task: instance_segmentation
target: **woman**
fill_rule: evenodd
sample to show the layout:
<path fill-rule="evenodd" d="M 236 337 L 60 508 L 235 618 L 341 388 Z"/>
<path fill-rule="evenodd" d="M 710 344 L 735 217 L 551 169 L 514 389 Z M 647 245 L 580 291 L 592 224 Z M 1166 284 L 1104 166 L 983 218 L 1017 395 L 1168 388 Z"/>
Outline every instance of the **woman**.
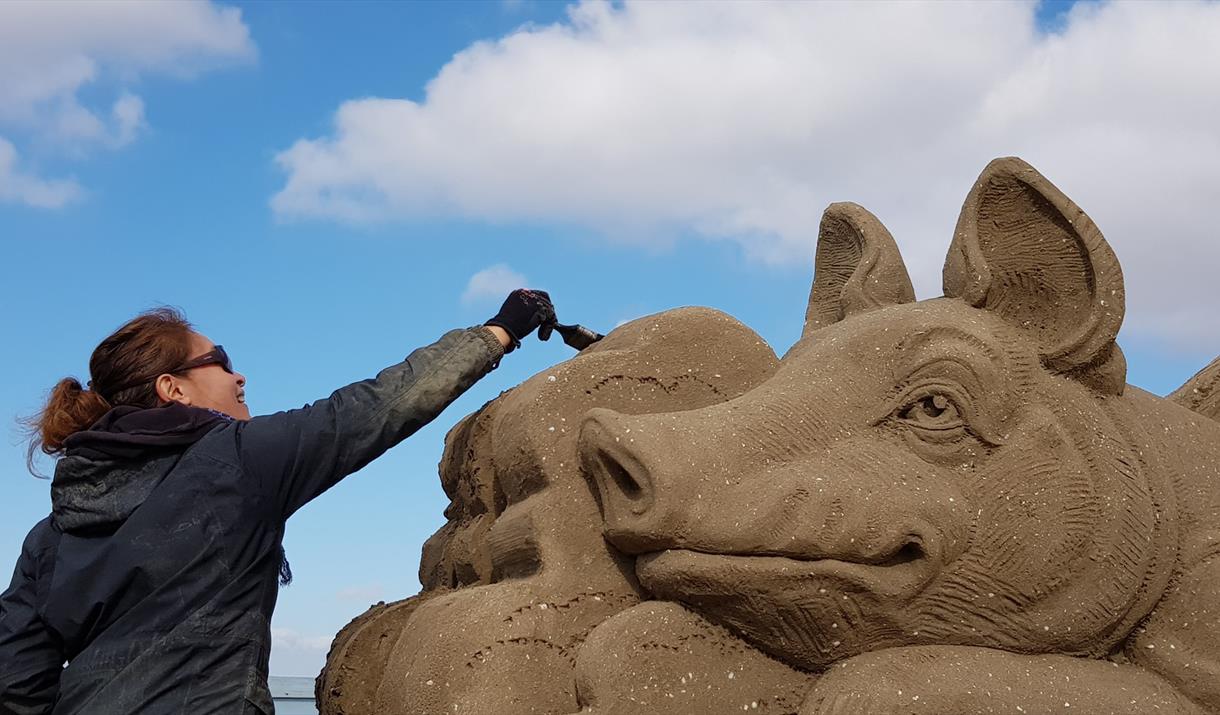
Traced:
<path fill-rule="evenodd" d="M 31 446 L 59 458 L 51 486 L 52 514 L 34 527 L 25 541 L 10 588 L 0 596 L 0 714 L 273 713 L 267 682 L 271 619 L 279 584 L 290 578 L 282 547 L 285 521 L 300 507 L 429 422 L 541 324 L 553 324 L 554 312 L 546 292 L 517 290 L 485 326 L 452 331 L 369 380 L 352 384 L 305 408 L 251 419 L 244 398 L 245 377 L 235 371 L 224 349 L 195 332 L 181 315 L 166 308 L 139 316 L 105 339 L 91 355 L 89 390 L 70 377 L 58 383 L 34 423 L 37 433 Z"/>

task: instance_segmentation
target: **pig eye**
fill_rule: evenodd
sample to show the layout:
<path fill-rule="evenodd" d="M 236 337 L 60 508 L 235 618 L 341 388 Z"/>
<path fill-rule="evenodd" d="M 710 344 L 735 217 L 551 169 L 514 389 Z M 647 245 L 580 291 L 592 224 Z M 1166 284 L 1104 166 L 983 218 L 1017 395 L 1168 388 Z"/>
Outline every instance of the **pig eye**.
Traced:
<path fill-rule="evenodd" d="M 905 423 L 923 429 L 941 431 L 954 430 L 963 427 L 962 415 L 956 403 L 948 396 L 941 394 L 928 394 L 916 400 L 900 410 L 898 417 Z"/>

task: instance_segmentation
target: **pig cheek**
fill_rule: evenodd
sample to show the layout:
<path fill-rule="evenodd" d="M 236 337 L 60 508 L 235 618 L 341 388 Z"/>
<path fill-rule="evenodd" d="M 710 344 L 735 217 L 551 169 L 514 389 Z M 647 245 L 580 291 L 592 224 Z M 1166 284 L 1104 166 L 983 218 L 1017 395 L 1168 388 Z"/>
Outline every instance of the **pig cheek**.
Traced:
<path fill-rule="evenodd" d="M 974 473 L 966 486 L 968 500 L 978 506 L 977 524 L 968 550 L 935 588 L 929 589 L 924 600 L 923 632 L 943 631 L 946 625 L 957 624 L 967 638 L 982 631 L 994 631 L 997 622 L 1010 630 L 1005 642 L 1032 647 L 1052 628 L 1047 624 L 1026 623 L 1029 611 L 1072 576 L 1071 562 L 1086 553 L 1097 517 L 1092 486 L 1085 462 L 1050 414 L 1042 414 L 1023 430 L 1018 430 L 983 468 Z M 944 613 L 945 601 L 937 596 L 944 592 L 972 594 L 968 608 L 958 613 Z"/>
<path fill-rule="evenodd" d="M 1053 576 L 1049 572 L 1064 568 L 1088 546 L 1090 532 L 1097 518 L 1093 488 L 1085 461 L 1055 423 L 1044 423 L 1037 426 L 1028 440 L 1015 440 L 993 467 L 977 474 L 979 478 L 974 482 L 977 492 L 972 501 L 983 509 L 980 532 L 988 536 L 982 542 L 997 572 L 1023 576 L 1023 582 L 1031 575 Z"/>
<path fill-rule="evenodd" d="M 970 486 L 971 481 L 996 456 L 996 448 L 988 446 L 964 430 L 960 439 L 935 443 L 924 440 L 907 428 L 889 426 L 881 430 L 882 441 L 889 443 L 895 452 L 905 454 L 898 462 L 888 466 L 891 474 L 897 477 L 908 476 L 900 480 L 897 493 L 906 493 L 913 489 L 924 497 L 915 508 L 916 515 L 931 524 L 935 531 L 934 557 L 942 570 L 968 550 L 973 539 L 980 513 Z"/>

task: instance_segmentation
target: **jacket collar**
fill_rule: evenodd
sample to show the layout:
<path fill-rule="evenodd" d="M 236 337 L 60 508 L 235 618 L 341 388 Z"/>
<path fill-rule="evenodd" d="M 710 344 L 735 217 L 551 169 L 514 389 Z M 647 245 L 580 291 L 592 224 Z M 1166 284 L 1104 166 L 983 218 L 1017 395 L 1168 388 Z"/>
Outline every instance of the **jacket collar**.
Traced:
<path fill-rule="evenodd" d="M 61 530 L 113 529 L 126 520 L 173 468 L 182 452 L 212 430 L 234 420 L 223 413 L 174 403 L 166 407 L 147 409 L 124 406 L 114 408 L 88 429 L 74 434 L 65 440 L 66 455 L 57 463 L 51 489 L 53 520 Z"/>
<path fill-rule="evenodd" d="M 64 440 L 67 456 L 77 455 L 97 459 L 135 459 L 153 450 L 189 446 L 219 424 L 232 421 L 231 417 L 213 410 L 173 403 L 167 406 L 147 409 L 130 406 L 114 407 L 88 429 L 74 434 Z"/>

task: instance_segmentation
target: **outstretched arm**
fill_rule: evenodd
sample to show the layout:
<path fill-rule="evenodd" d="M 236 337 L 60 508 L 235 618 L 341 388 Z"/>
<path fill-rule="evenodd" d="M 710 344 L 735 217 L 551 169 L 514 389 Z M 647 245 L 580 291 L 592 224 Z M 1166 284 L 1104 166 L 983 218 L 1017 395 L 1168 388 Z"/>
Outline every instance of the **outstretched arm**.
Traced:
<path fill-rule="evenodd" d="M 237 426 L 241 459 L 248 474 L 259 481 L 260 493 L 271 495 L 282 519 L 288 517 L 303 505 L 433 420 L 448 405 L 497 364 L 505 349 L 496 335 L 487 326 L 451 331 L 432 344 L 412 352 L 403 362 L 385 369 L 374 378 L 345 386 L 327 398 L 300 409 L 258 417 Z"/>

